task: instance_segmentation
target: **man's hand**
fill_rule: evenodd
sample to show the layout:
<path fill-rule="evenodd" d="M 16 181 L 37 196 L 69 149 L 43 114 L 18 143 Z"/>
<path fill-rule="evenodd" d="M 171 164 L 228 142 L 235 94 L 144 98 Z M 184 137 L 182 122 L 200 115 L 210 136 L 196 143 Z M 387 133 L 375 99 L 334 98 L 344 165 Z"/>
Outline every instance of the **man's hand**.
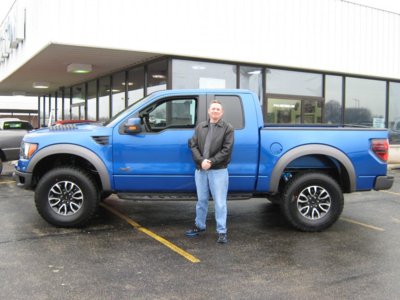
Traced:
<path fill-rule="evenodd" d="M 201 166 L 203 170 L 207 170 L 211 168 L 211 161 L 207 159 L 205 159 L 204 161 L 203 159 Z"/>

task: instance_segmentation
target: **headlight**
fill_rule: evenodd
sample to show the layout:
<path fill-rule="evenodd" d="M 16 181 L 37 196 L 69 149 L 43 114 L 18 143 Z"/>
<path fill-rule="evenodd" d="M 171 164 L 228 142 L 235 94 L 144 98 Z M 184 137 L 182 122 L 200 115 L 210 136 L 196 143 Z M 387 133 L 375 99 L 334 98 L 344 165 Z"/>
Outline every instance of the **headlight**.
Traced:
<path fill-rule="evenodd" d="M 23 159 L 30 159 L 33 154 L 37 149 L 38 148 L 38 144 L 22 142 L 21 147 L 20 153 L 20 157 Z"/>

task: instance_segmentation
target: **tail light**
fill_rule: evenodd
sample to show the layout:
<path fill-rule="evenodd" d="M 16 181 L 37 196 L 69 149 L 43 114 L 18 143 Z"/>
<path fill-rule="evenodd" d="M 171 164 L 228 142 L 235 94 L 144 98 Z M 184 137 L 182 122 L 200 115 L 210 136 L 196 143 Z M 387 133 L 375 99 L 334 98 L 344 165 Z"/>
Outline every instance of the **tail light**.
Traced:
<path fill-rule="evenodd" d="M 371 148 L 374 153 L 382 160 L 386 162 L 388 161 L 389 153 L 389 143 L 387 139 L 372 139 L 371 142 Z"/>

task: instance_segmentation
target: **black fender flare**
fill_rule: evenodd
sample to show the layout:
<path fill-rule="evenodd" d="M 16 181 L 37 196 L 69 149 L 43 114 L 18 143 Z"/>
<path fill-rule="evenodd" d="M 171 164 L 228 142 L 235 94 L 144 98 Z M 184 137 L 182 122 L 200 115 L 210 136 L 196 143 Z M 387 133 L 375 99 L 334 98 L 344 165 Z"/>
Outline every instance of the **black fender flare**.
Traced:
<path fill-rule="evenodd" d="M 109 173 L 107 168 L 104 163 L 95 152 L 81 146 L 69 144 L 59 144 L 48 146 L 38 151 L 32 158 L 27 168 L 26 172 L 32 173 L 35 167 L 42 159 L 52 155 L 59 154 L 69 154 L 78 156 L 88 161 L 95 167 L 98 172 L 102 185 L 102 190 L 107 191 L 111 191 L 111 185 Z"/>
<path fill-rule="evenodd" d="M 356 188 L 356 174 L 355 169 L 350 159 L 342 152 L 336 148 L 324 145 L 316 144 L 310 144 L 308 145 L 300 146 L 290 150 L 280 157 L 273 170 L 271 175 L 270 182 L 270 192 L 274 193 L 278 192 L 280 180 L 282 174 L 284 170 L 291 162 L 300 157 L 310 155 L 324 155 L 329 156 L 335 159 L 341 163 L 344 167 L 349 175 L 350 185 L 350 192 L 354 192 Z"/>

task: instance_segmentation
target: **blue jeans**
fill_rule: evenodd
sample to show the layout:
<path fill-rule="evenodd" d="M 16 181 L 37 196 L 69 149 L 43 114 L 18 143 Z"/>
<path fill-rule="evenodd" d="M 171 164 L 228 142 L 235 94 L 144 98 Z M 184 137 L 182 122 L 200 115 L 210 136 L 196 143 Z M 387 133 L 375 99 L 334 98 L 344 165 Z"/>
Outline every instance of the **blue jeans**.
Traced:
<path fill-rule="evenodd" d="M 208 207 L 209 193 L 211 192 L 214 202 L 215 211 L 216 229 L 217 233 L 226 233 L 227 231 L 226 223 L 227 219 L 227 197 L 229 178 L 227 167 L 226 169 L 208 170 L 209 171 L 201 170 L 195 170 L 195 180 L 197 192 L 196 216 L 195 223 L 199 229 L 206 229 L 206 222 Z"/>

